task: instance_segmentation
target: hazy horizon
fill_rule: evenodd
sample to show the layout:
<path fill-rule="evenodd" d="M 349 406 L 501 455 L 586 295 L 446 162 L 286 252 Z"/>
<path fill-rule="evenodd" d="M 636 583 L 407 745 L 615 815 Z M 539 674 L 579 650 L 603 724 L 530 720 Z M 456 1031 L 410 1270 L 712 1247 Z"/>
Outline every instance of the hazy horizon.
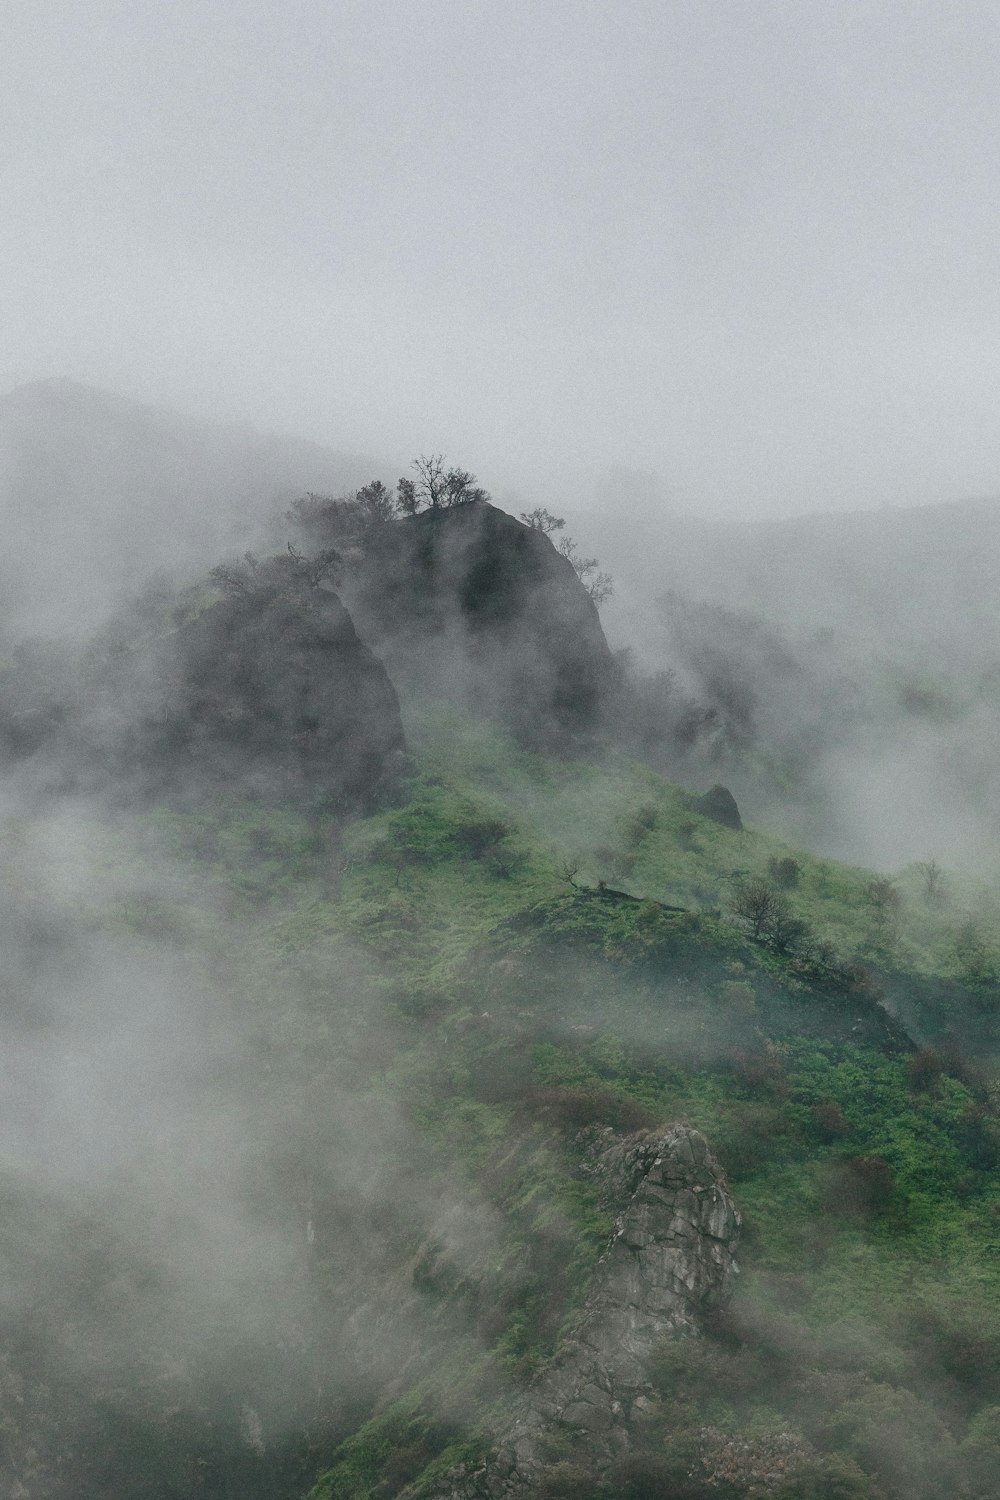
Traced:
<path fill-rule="evenodd" d="M 1000 17 L 984 5 L 898 7 L 879 3 L 690 6 L 514 3 L 497 12 L 457 0 L 392 5 L 369 0 L 171 7 L 41 0 L 8 16 L 4 88 L 5 277 L 0 386 L 64 376 L 149 404 L 398 461 L 417 451 L 443 451 L 475 470 L 496 494 L 585 498 L 616 468 L 643 474 L 650 502 L 677 513 L 747 517 L 916 505 L 997 493 L 1000 420 L 992 398 L 1000 308 L 992 260 L 998 165 L 990 148 L 1000 91 L 993 67 Z"/>

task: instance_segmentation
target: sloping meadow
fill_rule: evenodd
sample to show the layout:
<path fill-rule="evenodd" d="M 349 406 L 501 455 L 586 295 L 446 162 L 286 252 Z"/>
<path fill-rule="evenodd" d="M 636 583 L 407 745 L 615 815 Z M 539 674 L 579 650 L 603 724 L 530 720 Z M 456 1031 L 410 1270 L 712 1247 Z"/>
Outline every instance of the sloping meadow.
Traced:
<path fill-rule="evenodd" d="M 10 787 L 5 842 L 8 1099 L 4 1127 L 4 1483 L 28 1496 L 318 1496 L 324 1500 L 429 1493 L 450 1464 L 487 1447 L 493 1425 L 551 1356 L 582 1300 L 613 1225 L 587 1166 L 595 1139 L 683 1119 L 705 1132 L 746 1218 L 738 1293 L 698 1339 L 665 1344 L 652 1376 L 658 1395 L 616 1471 L 596 1472 L 570 1436 L 551 1451 L 545 1493 L 581 1495 L 985 1496 L 992 1493 L 1000 1386 L 1000 1169 L 991 1072 L 967 1061 L 992 1049 L 995 988 L 986 937 L 972 973 L 969 923 L 986 932 L 993 895 L 952 877 L 944 899 L 917 869 L 901 873 L 887 899 L 876 876 L 701 818 L 689 795 L 615 753 L 574 759 L 530 754 L 471 716 L 404 703 L 411 772 L 396 802 L 353 819 L 221 793 L 193 805 L 122 814 L 70 799 L 44 812 Z M 737 896 L 756 880 L 781 894 L 799 928 L 755 931 Z"/>

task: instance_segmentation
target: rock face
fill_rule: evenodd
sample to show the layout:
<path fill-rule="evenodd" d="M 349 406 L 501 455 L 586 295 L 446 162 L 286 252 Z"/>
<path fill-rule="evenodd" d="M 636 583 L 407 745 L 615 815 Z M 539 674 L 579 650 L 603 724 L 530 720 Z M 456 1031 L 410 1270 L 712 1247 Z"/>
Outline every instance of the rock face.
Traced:
<path fill-rule="evenodd" d="M 539 1495 L 543 1481 L 545 1439 L 557 1432 L 572 1435 L 580 1452 L 599 1469 L 627 1449 L 630 1424 L 654 1399 L 648 1378 L 652 1356 L 665 1337 L 697 1332 L 699 1315 L 723 1300 L 736 1269 L 734 1254 L 742 1221 L 703 1135 L 687 1126 L 675 1125 L 662 1134 L 650 1133 L 601 1153 L 594 1164 L 609 1193 L 625 1203 L 576 1329 L 527 1395 L 522 1412 L 500 1437 L 497 1447 L 484 1467 L 454 1472 L 435 1494 L 435 1500 L 498 1500 Z"/>
<path fill-rule="evenodd" d="M 484 501 L 429 511 L 374 529 L 344 583 L 344 596 L 363 639 L 384 659 L 394 680 L 470 704 L 507 723 L 524 742 L 540 744 L 592 728 L 613 676 L 613 662 L 594 604 L 572 568 L 547 537 Z"/>
<path fill-rule="evenodd" d="M 356 806 L 370 801 L 386 788 L 398 770 L 405 743 L 396 693 L 382 665 L 357 635 L 348 612 L 334 592 L 315 589 L 306 594 L 276 593 L 222 601 L 203 612 L 172 639 L 163 677 L 169 688 L 161 709 L 141 723 L 139 753 L 153 774 L 182 785 L 199 774 L 285 795 L 299 788 L 321 792 L 334 803 Z"/>
<path fill-rule="evenodd" d="M 364 807 L 390 791 L 402 764 L 404 740 L 397 696 L 383 666 L 359 638 L 344 606 L 330 589 L 289 587 L 279 568 L 268 585 L 216 603 L 176 629 L 168 617 L 151 632 L 132 638 L 124 626 L 72 682 L 65 668 L 47 670 L 30 655 L 19 668 L 0 675 L 5 701 L 0 716 L 0 753 L 12 760 L 32 760 L 49 784 L 128 799 L 165 794 L 191 800 L 229 786 L 267 798 L 321 797 L 330 807 Z"/>

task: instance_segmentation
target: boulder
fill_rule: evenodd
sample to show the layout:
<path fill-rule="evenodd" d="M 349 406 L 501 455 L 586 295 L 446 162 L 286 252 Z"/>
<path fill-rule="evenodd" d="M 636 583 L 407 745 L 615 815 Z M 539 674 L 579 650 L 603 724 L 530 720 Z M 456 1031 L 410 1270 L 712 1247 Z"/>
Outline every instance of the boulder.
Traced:
<path fill-rule="evenodd" d="M 389 788 L 400 768 L 404 739 L 397 695 L 384 667 L 358 636 L 346 607 L 332 590 L 314 589 L 307 593 L 271 592 L 220 601 L 179 630 L 161 651 L 160 701 L 141 715 L 136 731 L 136 757 L 154 778 L 183 787 L 200 776 L 282 796 L 302 791 L 322 794 L 332 805 L 353 806 L 369 804 Z"/>
<path fill-rule="evenodd" d="M 446 509 L 430 510 L 372 529 L 343 582 L 343 594 L 363 639 L 380 655 L 396 683 L 465 703 L 502 721 L 525 743 L 547 744 L 594 728 L 613 677 L 613 661 L 595 606 L 569 561 L 558 552 L 548 537 L 483 500 Z"/>
<path fill-rule="evenodd" d="M 0 752 L 9 760 L 31 760 L 38 776 L 50 787 L 107 793 L 119 801 L 164 795 L 191 801 L 230 787 L 269 799 L 319 798 L 332 808 L 370 805 L 391 791 L 403 761 L 404 739 L 397 695 L 382 664 L 358 636 L 346 608 L 330 588 L 299 588 L 287 570 L 271 567 L 262 571 L 265 585 L 219 601 L 176 627 L 168 615 L 129 636 L 127 617 L 93 645 L 73 681 L 65 669 L 42 671 L 35 653 L 0 677 L 6 699 L 0 717 Z"/>
<path fill-rule="evenodd" d="M 716 784 L 703 796 L 693 799 L 692 808 L 701 815 L 726 827 L 739 831 L 744 827 L 735 798 L 729 789 L 720 784 Z"/>

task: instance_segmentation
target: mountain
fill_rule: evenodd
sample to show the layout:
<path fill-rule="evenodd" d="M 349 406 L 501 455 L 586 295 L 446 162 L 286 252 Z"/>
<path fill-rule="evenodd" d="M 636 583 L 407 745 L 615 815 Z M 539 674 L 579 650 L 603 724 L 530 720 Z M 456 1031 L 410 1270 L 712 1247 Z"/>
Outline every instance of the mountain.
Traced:
<path fill-rule="evenodd" d="M 995 661 L 1000 653 L 1000 623 L 993 605 L 1000 587 L 1000 500 L 989 498 L 907 508 L 819 514 L 776 520 L 702 522 L 685 516 L 641 515 L 623 522 L 606 511 L 586 517 L 586 540 L 597 547 L 630 592 L 653 604 L 657 597 L 674 589 L 694 599 L 745 612 L 777 628 L 800 634 L 843 635 L 854 647 L 903 659 L 925 670 Z M 642 546 L 636 546 L 636 529 L 642 529 Z"/>
<path fill-rule="evenodd" d="M 305 491 L 341 493 L 371 479 L 372 462 L 302 441 L 261 435 L 250 428 L 198 421 L 64 380 L 46 380 L 22 386 L 0 398 L 0 517 L 4 538 L 2 582 L 5 618 L 19 628 L 43 634 L 84 630 L 103 618 L 116 601 L 140 591 L 153 573 L 195 576 L 228 551 L 258 545 L 270 537 L 274 515 Z"/>
<path fill-rule="evenodd" d="M 830 711 L 829 681 L 792 633 L 716 603 L 682 604 L 672 630 L 707 693 L 699 704 L 613 664 L 591 597 L 546 537 L 481 501 L 377 522 L 355 501 L 330 512 L 348 528 L 330 550 L 202 560 L 193 580 L 160 581 L 95 629 L 60 640 L 7 639 L 1 665 L 0 972 L 0 1492 L 17 1500 L 914 1500 L 993 1500 L 1000 1408 L 1000 886 L 930 858 L 884 874 L 778 837 L 715 774 L 723 763 L 762 779 L 780 718 L 779 688 Z M 714 774 L 683 786 L 664 772 L 669 756 Z"/>

